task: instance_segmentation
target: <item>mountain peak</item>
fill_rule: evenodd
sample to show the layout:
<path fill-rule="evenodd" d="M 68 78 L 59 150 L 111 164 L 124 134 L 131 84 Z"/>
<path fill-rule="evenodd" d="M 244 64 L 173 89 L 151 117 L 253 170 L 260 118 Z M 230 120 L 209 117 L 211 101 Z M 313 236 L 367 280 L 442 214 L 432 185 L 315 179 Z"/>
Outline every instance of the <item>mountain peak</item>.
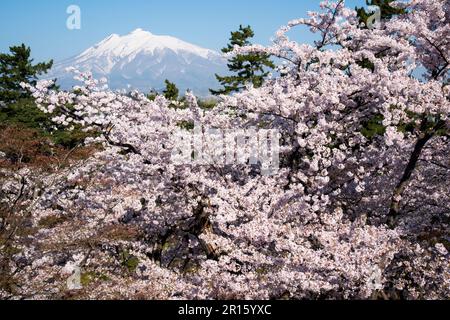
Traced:
<path fill-rule="evenodd" d="M 129 84 L 142 90 L 147 90 L 151 87 L 156 88 L 163 87 L 165 78 L 175 81 L 181 90 L 192 89 L 199 93 L 206 93 L 208 88 L 214 87 L 216 81 L 214 73 L 225 73 L 226 60 L 217 52 L 192 44 L 171 36 L 153 34 L 140 28 L 125 35 L 112 34 L 75 57 L 56 64 L 48 76 L 52 78 L 58 78 L 63 87 L 66 87 L 65 83 L 72 85 L 72 76 L 64 72 L 67 67 L 74 67 L 81 71 L 91 71 L 96 78 L 107 77 L 111 88 L 122 88 Z"/>
<path fill-rule="evenodd" d="M 157 51 L 164 51 L 169 50 L 177 54 L 186 53 L 195 55 L 207 59 L 213 56 L 217 57 L 219 54 L 212 50 L 206 49 L 171 36 L 160 35 L 156 35 L 142 29 L 143 28 L 138 28 L 128 34 L 123 36 L 115 34 L 111 35 L 82 53 L 78 58 L 100 57 L 121 58 L 129 57 L 131 59 L 136 56 L 143 53 L 148 54 L 153 54 Z"/>
<path fill-rule="evenodd" d="M 129 34 L 147 34 L 152 35 L 152 33 L 148 31 L 142 29 L 142 28 L 138 28 L 134 30 Z"/>

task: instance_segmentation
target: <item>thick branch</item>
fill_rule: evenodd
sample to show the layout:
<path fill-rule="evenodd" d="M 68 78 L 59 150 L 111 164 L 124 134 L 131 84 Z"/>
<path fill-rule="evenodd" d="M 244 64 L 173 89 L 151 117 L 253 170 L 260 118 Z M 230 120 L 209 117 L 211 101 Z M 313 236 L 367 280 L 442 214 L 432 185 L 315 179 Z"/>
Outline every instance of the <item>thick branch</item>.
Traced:
<path fill-rule="evenodd" d="M 424 130 L 417 140 L 413 151 L 411 155 L 408 163 L 405 169 L 402 177 L 394 190 L 394 192 L 391 201 L 389 216 L 389 223 L 392 227 L 395 223 L 395 220 L 399 217 L 400 213 L 400 209 L 402 197 L 403 193 L 407 187 L 411 179 L 413 173 L 417 166 L 420 157 L 424 148 L 429 141 L 441 127 L 446 124 L 442 121 L 441 121 L 431 130 L 428 131 Z"/>

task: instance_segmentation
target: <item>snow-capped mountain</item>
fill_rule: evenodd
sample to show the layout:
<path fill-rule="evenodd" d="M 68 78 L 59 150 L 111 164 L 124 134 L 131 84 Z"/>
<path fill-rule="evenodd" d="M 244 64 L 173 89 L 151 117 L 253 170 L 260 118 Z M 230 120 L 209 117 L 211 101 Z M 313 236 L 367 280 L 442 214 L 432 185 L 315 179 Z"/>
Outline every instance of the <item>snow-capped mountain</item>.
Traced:
<path fill-rule="evenodd" d="M 208 88 L 216 88 L 218 84 L 215 78 L 214 73 L 223 74 L 226 70 L 226 61 L 218 52 L 200 47 L 170 36 L 155 35 L 140 28 L 124 36 L 113 34 L 77 56 L 57 63 L 45 78 L 57 78 L 60 86 L 66 90 L 77 83 L 73 78 L 73 74 L 67 72 L 66 68 L 73 67 L 81 71 L 91 71 L 96 78 L 107 77 L 110 89 L 138 89 L 146 93 L 152 88 L 158 90 L 163 88 L 165 79 L 175 82 L 182 91 L 189 89 L 200 95 L 208 95 Z"/>

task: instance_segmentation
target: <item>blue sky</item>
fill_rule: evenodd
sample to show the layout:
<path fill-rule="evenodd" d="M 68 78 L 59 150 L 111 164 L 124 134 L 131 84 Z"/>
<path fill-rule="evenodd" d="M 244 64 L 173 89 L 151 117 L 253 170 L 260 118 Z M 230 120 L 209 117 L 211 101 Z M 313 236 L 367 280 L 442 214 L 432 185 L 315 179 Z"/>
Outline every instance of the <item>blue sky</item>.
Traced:
<path fill-rule="evenodd" d="M 4 0 L 0 0 L 0 52 L 6 52 L 9 46 L 22 43 L 31 46 L 34 59 L 45 60 L 52 58 L 57 61 L 77 54 L 113 33 L 124 35 L 139 27 L 155 34 L 171 35 L 206 48 L 217 50 L 226 45 L 230 31 L 238 29 L 239 24 L 251 24 L 256 34 L 253 43 L 267 44 L 277 28 L 292 19 L 306 16 L 307 11 L 313 11 L 319 8 L 320 0 L 160 0 Z M 66 21 L 69 16 L 66 12 L 67 7 L 74 4 L 81 8 L 81 30 L 67 30 Z M 310 42 L 313 37 L 307 32 L 301 30 L 291 36 L 300 42 Z M 347 7 L 364 6 L 365 0 L 346 0 Z"/>

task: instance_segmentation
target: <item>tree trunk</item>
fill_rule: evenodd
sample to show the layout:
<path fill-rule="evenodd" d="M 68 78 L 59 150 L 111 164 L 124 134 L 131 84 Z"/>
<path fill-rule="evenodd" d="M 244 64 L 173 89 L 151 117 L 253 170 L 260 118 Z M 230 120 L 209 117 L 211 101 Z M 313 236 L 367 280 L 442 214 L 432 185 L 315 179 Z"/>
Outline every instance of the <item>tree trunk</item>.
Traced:
<path fill-rule="evenodd" d="M 413 151 L 411 155 L 408 163 L 405 169 L 402 177 L 400 181 L 394 190 L 393 197 L 392 195 L 390 209 L 388 217 L 388 222 L 391 227 L 394 227 L 398 218 L 400 214 L 401 197 L 402 197 L 404 191 L 408 185 L 410 181 L 412 175 L 417 165 L 419 159 L 425 146 L 428 142 L 434 135 L 434 131 L 426 133 L 422 133 L 416 143 Z"/>

